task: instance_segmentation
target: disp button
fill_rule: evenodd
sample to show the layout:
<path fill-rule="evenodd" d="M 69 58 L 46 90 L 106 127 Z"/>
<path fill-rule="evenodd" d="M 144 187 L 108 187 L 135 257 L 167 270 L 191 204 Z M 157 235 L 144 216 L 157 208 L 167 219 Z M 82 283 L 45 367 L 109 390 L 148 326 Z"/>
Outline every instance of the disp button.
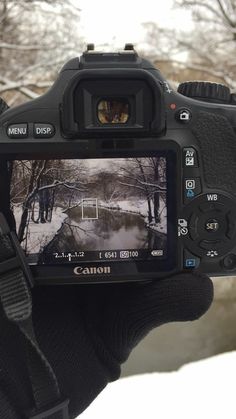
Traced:
<path fill-rule="evenodd" d="M 34 137 L 37 138 L 51 138 L 55 133 L 55 129 L 53 125 L 48 123 L 35 123 L 34 126 Z"/>

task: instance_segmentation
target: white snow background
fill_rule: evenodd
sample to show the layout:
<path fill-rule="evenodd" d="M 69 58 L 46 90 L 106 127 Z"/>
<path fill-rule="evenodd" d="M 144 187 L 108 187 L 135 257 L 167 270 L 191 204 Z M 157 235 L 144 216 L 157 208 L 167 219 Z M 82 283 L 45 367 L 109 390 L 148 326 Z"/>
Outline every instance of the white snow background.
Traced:
<path fill-rule="evenodd" d="M 236 351 L 218 355 L 210 358 L 185 365 L 178 371 L 163 373 L 154 373 L 134 376 L 123 378 L 116 382 L 109 384 L 106 388 L 95 400 L 77 419 L 200 419 L 236 419 L 236 391 L 235 387 L 236 375 Z"/>

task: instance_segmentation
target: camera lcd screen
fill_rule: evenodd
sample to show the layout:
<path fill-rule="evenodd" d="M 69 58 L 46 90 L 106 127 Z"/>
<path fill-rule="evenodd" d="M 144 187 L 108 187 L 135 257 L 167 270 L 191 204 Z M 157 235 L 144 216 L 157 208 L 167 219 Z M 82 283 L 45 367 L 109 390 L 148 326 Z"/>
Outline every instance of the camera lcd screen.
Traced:
<path fill-rule="evenodd" d="M 18 160 L 8 161 L 8 175 L 10 179 L 10 205 L 15 221 L 17 235 L 28 258 L 28 263 L 43 265 L 71 263 L 81 261 L 97 261 L 112 260 L 116 261 L 166 259 L 167 255 L 167 159 L 165 155 L 156 153 L 153 157 L 144 157 L 34 160 Z"/>

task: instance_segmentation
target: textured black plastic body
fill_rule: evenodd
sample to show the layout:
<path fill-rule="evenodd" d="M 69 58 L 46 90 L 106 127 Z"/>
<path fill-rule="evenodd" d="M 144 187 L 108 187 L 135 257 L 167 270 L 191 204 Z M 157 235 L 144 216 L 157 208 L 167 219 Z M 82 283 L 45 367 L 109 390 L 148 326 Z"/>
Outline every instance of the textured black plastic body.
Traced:
<path fill-rule="evenodd" d="M 209 112 L 199 112 L 198 118 L 191 128 L 192 132 L 196 139 L 199 147 L 201 156 L 203 163 L 203 172 L 205 184 L 210 188 L 215 189 L 219 189 L 223 191 L 228 192 L 233 195 L 236 195 L 236 137 L 235 132 L 232 127 L 227 118 L 219 114 L 213 114 Z"/>

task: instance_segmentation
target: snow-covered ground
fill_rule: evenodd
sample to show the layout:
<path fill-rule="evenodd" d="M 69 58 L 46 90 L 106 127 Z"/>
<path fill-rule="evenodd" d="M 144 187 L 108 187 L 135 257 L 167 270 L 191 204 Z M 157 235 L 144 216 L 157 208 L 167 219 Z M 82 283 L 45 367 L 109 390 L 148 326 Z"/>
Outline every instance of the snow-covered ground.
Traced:
<path fill-rule="evenodd" d="M 32 221 L 30 221 L 29 226 L 29 233 L 27 236 L 27 248 L 30 253 L 39 253 L 40 249 L 44 248 L 53 238 L 58 231 L 61 227 L 64 221 L 67 217 L 67 214 L 63 213 L 63 209 L 58 207 L 53 209 L 52 220 L 51 222 L 47 222 L 43 224 L 41 223 L 35 223 Z M 19 226 L 22 213 L 22 208 L 19 206 L 14 206 L 14 214 L 16 222 L 17 230 Z"/>
<path fill-rule="evenodd" d="M 236 419 L 236 396 L 235 392 L 236 362 L 236 352 L 229 352 L 183 366 L 179 371 L 164 373 L 156 373 L 139 375 L 121 379 L 118 381 L 110 384 L 89 407 L 88 409 L 79 416 L 79 419 L 92 419 L 96 418 L 107 419 L 227 419 Z"/>

